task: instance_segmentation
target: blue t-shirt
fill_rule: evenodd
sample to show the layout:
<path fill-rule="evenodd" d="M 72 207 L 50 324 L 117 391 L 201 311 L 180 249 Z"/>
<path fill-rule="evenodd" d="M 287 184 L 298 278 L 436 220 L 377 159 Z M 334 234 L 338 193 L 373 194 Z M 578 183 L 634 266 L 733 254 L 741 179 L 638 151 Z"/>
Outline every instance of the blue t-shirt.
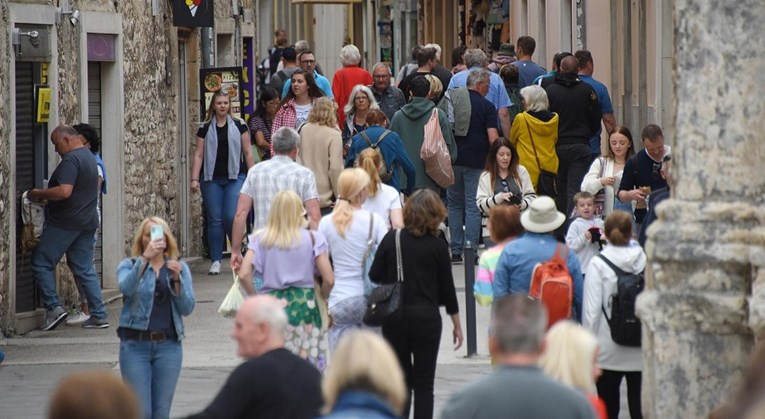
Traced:
<path fill-rule="evenodd" d="M 546 70 L 530 60 L 524 60 L 520 61 L 516 61 L 511 64 L 519 68 L 519 75 L 518 84 L 519 88 L 522 88 L 531 85 L 536 78 L 546 74 Z"/>
<path fill-rule="evenodd" d="M 327 78 L 323 76 L 314 70 L 314 78 L 317 85 L 328 98 L 334 99 L 333 92 L 332 92 L 330 83 Z M 288 92 L 291 87 L 291 78 L 284 83 L 281 94 L 282 98 L 286 97 Z"/>
<path fill-rule="evenodd" d="M 613 113 L 613 109 L 608 92 L 607 87 L 602 83 L 596 80 L 590 75 L 586 75 L 578 74 L 579 78 L 593 88 L 601 105 L 601 114 Z M 589 139 L 592 153 L 600 155 L 601 150 L 601 145 L 600 147 L 602 127 L 599 127 L 595 135 Z"/>
<path fill-rule="evenodd" d="M 471 105 L 471 112 L 469 128 L 466 136 L 455 136 L 455 141 L 458 149 L 457 158 L 454 165 L 463 166 L 476 169 L 484 169 L 486 162 L 486 157 L 489 151 L 489 142 L 487 129 L 492 128 L 497 128 L 497 111 L 493 104 L 480 95 L 482 94 L 472 90 L 469 90 Z"/>

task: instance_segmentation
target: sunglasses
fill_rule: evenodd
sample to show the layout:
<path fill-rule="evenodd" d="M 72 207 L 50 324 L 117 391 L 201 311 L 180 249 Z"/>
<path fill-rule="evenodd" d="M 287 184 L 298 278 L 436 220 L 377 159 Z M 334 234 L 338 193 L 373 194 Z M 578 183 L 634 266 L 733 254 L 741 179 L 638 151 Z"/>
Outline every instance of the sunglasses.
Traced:
<path fill-rule="evenodd" d="M 507 180 L 504 179 L 500 181 L 500 183 L 503 187 L 504 188 L 504 192 L 508 192 L 508 184 Z"/>
<path fill-rule="evenodd" d="M 657 163 L 653 163 L 652 168 L 652 178 L 655 179 L 659 179 L 660 177 L 660 171 L 662 167 L 662 166 L 662 162 Z"/>

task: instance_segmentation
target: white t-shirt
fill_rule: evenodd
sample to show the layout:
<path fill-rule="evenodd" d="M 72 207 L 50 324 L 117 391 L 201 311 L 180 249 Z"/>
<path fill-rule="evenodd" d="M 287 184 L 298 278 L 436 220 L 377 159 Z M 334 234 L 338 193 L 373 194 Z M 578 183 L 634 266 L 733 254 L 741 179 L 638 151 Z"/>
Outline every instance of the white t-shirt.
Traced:
<path fill-rule="evenodd" d="M 378 191 L 376 195 L 367 197 L 366 201 L 363 203 L 362 208 L 380 215 L 385 220 L 387 228 L 390 228 L 390 210 L 395 209 L 401 209 L 402 205 L 400 195 L 396 189 L 380 182 Z"/>
<path fill-rule="evenodd" d="M 299 128 L 302 124 L 307 123 L 308 117 L 312 107 L 312 102 L 305 105 L 299 105 L 295 102 L 294 106 L 296 113 L 296 124 L 295 129 Z"/>
<path fill-rule="evenodd" d="M 366 251 L 369 232 L 370 214 L 374 217 L 372 233 L 372 238 L 377 246 L 388 231 L 385 221 L 378 214 L 374 214 L 364 210 L 355 210 L 353 214 L 353 219 L 345 232 L 345 238 L 340 237 L 330 214 L 323 217 L 318 225 L 318 231 L 325 236 L 329 245 L 329 249 L 333 264 L 335 281 L 328 303 L 330 309 L 338 303 L 348 298 L 364 295 L 364 288 L 362 274 L 362 260 Z"/>

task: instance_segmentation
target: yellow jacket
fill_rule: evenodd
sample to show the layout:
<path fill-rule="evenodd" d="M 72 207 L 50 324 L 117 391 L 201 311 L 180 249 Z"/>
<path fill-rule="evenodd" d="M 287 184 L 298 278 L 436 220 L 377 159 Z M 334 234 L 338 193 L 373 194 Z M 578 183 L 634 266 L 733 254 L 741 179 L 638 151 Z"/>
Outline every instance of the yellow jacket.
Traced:
<path fill-rule="evenodd" d="M 537 184 L 540 172 L 529 135 L 529 131 L 533 137 L 541 169 L 557 174 L 559 161 L 555 149 L 558 136 L 558 126 L 559 118 L 556 113 L 548 122 L 543 122 L 526 112 L 522 112 L 517 115 L 512 123 L 510 141 L 514 145 L 519 156 L 519 163 L 527 169 L 535 190 L 537 189 Z"/>

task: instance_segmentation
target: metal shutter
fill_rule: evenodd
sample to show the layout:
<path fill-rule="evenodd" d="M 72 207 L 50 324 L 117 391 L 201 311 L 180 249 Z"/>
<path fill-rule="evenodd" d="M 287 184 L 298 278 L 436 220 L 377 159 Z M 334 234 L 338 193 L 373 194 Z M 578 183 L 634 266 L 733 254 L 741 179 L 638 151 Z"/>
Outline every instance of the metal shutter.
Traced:
<path fill-rule="evenodd" d="M 104 152 L 103 148 L 104 144 L 101 127 L 101 62 L 89 61 L 88 66 L 88 123 L 96 129 L 101 140 L 101 155 L 103 156 Z M 99 209 L 101 212 L 101 223 L 99 227 L 94 256 L 96 272 L 101 282 L 101 287 L 103 287 L 103 253 L 102 249 L 103 229 L 103 222 L 105 215 L 103 212 L 103 199 L 99 199 Z"/>
<path fill-rule="evenodd" d="M 16 207 L 17 211 L 16 224 L 16 309 L 17 313 L 32 311 L 36 308 L 37 293 L 31 268 L 31 253 L 22 253 L 21 248 L 22 224 L 21 209 L 21 196 L 23 192 L 35 187 L 34 105 L 34 64 L 30 62 L 15 62 L 16 77 L 15 81 L 16 97 L 16 136 L 15 141 L 16 151 L 15 155 L 16 163 Z"/>

